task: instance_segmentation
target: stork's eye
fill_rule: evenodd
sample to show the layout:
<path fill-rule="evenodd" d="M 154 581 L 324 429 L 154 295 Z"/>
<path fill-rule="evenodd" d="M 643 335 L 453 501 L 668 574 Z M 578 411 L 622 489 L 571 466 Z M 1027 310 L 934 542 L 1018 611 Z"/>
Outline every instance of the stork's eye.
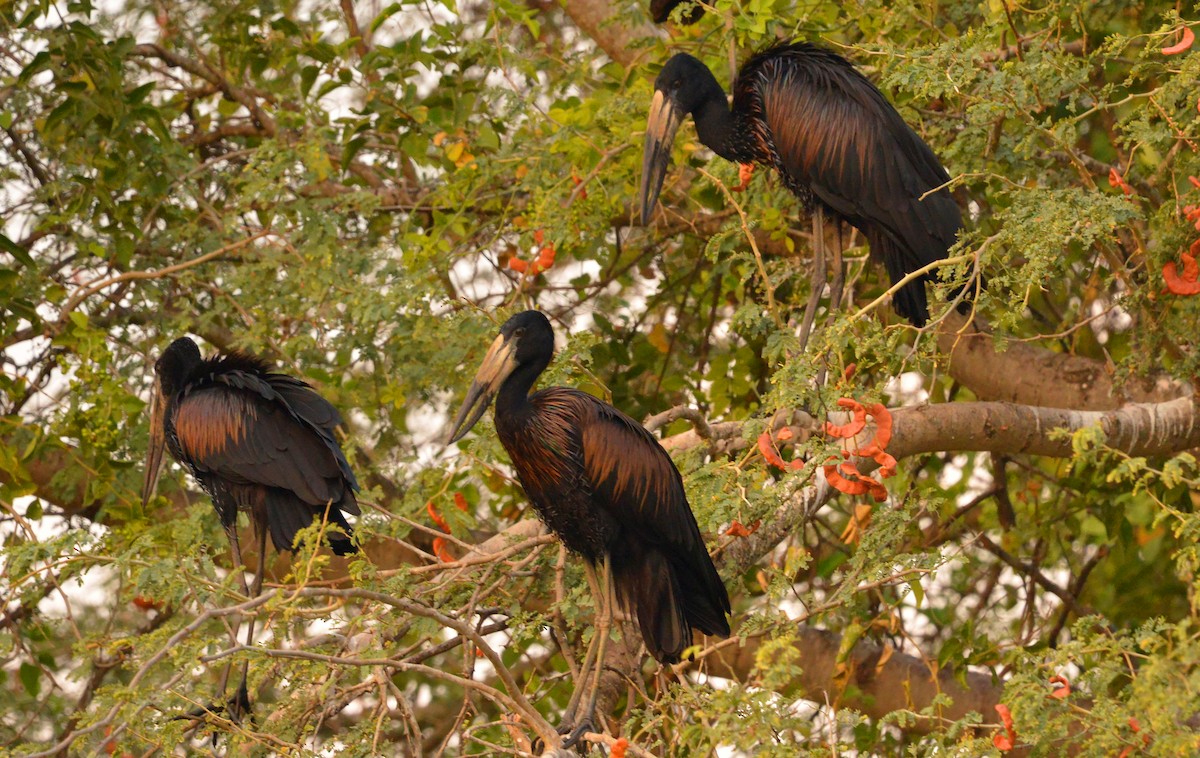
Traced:
<path fill-rule="evenodd" d="M 525 331 L 525 327 L 518 327 L 514 332 L 513 336 L 517 338 L 521 337 Z"/>

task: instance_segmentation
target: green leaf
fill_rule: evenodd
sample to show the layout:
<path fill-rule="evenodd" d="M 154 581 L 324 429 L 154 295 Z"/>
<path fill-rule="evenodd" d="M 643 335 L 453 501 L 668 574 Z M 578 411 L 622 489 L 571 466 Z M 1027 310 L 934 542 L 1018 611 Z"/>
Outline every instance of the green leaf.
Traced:
<path fill-rule="evenodd" d="M 923 602 L 924 596 L 924 591 L 919 577 L 907 581 L 907 584 L 912 593 L 914 602 L 916 607 L 920 608 Z"/>
<path fill-rule="evenodd" d="M 41 670 L 33 664 L 28 662 L 21 662 L 19 669 L 18 676 L 27 694 L 31 697 L 35 698 L 39 696 L 40 688 Z"/>
<path fill-rule="evenodd" d="M 370 27 L 372 33 L 378 30 L 380 26 L 397 13 L 403 10 L 403 3 L 396 2 L 389 5 L 380 11 L 372 21 Z"/>
<path fill-rule="evenodd" d="M 315 65 L 307 65 L 302 68 L 300 74 L 300 89 L 301 93 L 306 94 L 310 91 L 317 78 L 320 71 L 319 67 Z"/>
<path fill-rule="evenodd" d="M 6 236 L 0 232 L 0 248 L 11 255 L 24 265 L 30 268 L 35 268 L 36 265 L 29 253 Z"/>

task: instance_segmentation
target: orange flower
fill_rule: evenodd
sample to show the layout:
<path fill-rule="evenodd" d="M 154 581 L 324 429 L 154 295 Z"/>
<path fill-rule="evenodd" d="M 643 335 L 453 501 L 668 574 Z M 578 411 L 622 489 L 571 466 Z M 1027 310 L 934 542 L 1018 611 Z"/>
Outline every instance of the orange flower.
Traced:
<path fill-rule="evenodd" d="M 754 164 L 743 163 L 739 165 L 739 184 L 729 189 L 732 192 L 740 192 L 746 190 L 753 175 L 754 168 Z"/>
<path fill-rule="evenodd" d="M 1141 732 L 1140 723 L 1136 718 L 1130 717 L 1127 722 L 1135 735 Z M 1135 749 L 1131 746 L 1127 746 L 1119 753 L 1118 758 L 1125 758 Z M 1142 738 L 1143 746 L 1148 746 L 1151 741 L 1149 734 L 1142 734 Z"/>
<path fill-rule="evenodd" d="M 432 542 L 432 549 L 435 556 L 442 562 L 451 562 L 455 559 L 448 549 L 448 541 L 441 537 L 435 537 Z M 449 534 L 451 530 L 448 524 L 435 507 L 432 501 L 428 501 L 426 508 L 427 512 L 435 524 L 443 531 Z M 456 492 L 454 498 L 456 504 L 460 510 L 467 510 L 467 502 L 460 492 Z"/>
<path fill-rule="evenodd" d="M 1119 172 L 1114 168 L 1110 168 L 1109 181 L 1111 187 L 1120 188 L 1124 195 L 1129 196 L 1133 194 L 1133 189 L 1125 180 Z"/>
<path fill-rule="evenodd" d="M 887 490 L 882 484 L 874 479 L 859 472 L 852 462 L 847 461 L 835 466 L 831 464 L 824 466 L 824 473 L 829 484 L 843 493 L 852 495 L 863 494 L 870 494 L 876 502 L 882 502 L 887 499 Z"/>
<path fill-rule="evenodd" d="M 1072 690 L 1068 679 L 1061 676 L 1054 676 L 1049 679 L 1051 684 L 1060 684 L 1061 686 L 1056 688 L 1050 693 L 1050 697 L 1057 699 L 1063 699 L 1070 695 Z"/>
<path fill-rule="evenodd" d="M 159 611 L 162 609 L 162 603 L 153 599 L 141 595 L 137 595 L 131 601 L 133 605 L 141 610 L 146 611 L 154 610 Z"/>
<path fill-rule="evenodd" d="M 610 758 L 625 758 L 629 743 L 627 739 L 622 737 L 616 740 L 612 745 L 610 752 Z"/>
<path fill-rule="evenodd" d="M 825 433 L 836 438 L 851 438 L 858 434 L 865 428 L 867 412 L 866 407 L 851 398 L 841 398 L 836 402 L 839 407 L 851 409 L 853 415 L 851 421 L 843 425 L 836 425 L 827 421 L 824 426 Z"/>
<path fill-rule="evenodd" d="M 1180 40 L 1177 44 L 1162 48 L 1161 53 L 1164 55 L 1174 55 L 1185 51 L 1190 48 L 1194 41 L 1195 36 L 1192 30 L 1185 26 L 1182 31 L 1182 36 Z"/>
<path fill-rule="evenodd" d="M 1163 267 L 1163 275 L 1167 291 L 1176 295 L 1187 296 L 1200 294 L 1200 265 L 1196 261 L 1197 248 L 1200 244 L 1200 239 L 1192 245 L 1192 252 L 1180 254 L 1183 269 L 1181 274 L 1177 269 L 1176 262 L 1167 262 Z"/>
<path fill-rule="evenodd" d="M 761 519 L 757 519 L 748 526 L 742 524 L 735 519 L 725 533 L 730 536 L 741 538 L 745 538 L 753 534 L 758 529 L 761 524 Z"/>
<path fill-rule="evenodd" d="M 894 457 L 884 452 L 892 437 L 893 422 L 890 412 L 881 404 L 864 405 L 852 399 L 844 398 L 837 400 L 840 407 L 851 409 L 854 418 L 846 424 L 839 426 L 826 421 L 824 428 L 826 433 L 836 438 L 852 438 L 865 428 L 867 416 L 875 420 L 875 433 L 871 441 L 857 451 L 857 455 L 873 458 L 880 466 L 880 474 L 883 479 L 894 475 L 897 463 Z M 878 502 L 886 499 L 886 490 L 874 480 L 864 476 L 851 464 L 842 464 L 840 468 L 857 479 L 872 482 L 864 489 L 853 485 L 845 479 L 831 466 L 825 466 L 826 476 L 832 486 L 848 494 L 863 494 L 869 491 Z"/>
<path fill-rule="evenodd" d="M 1002 752 L 1006 752 L 1012 749 L 1016 743 L 1017 735 L 1009 708 L 1005 705 L 1001 704 L 996 704 L 995 709 L 1001 719 L 1002 724 L 1005 730 L 1005 733 L 998 733 L 993 736 L 993 745 Z"/>
<path fill-rule="evenodd" d="M 763 456 L 767 463 L 785 471 L 790 470 L 797 470 L 803 466 L 803 461 L 798 459 L 790 462 L 785 462 L 776 449 L 771 439 L 771 435 L 769 431 L 764 431 L 759 437 L 757 443 L 759 451 Z"/>
<path fill-rule="evenodd" d="M 555 261 L 556 253 L 554 243 L 551 242 L 544 245 L 540 248 L 538 257 L 531 267 L 530 274 L 535 275 L 552 267 Z"/>
<path fill-rule="evenodd" d="M 428 501 L 426 508 L 427 512 L 435 524 L 436 525 L 445 532 L 449 533 L 450 529 L 448 524 L 440 514 L 435 506 L 434 507 L 433 501 Z"/>

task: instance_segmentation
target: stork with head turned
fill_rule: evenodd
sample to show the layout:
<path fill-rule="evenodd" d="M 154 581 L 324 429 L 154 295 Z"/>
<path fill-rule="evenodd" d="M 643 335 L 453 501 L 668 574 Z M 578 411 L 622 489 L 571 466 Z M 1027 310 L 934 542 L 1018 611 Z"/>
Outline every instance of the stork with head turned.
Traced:
<path fill-rule="evenodd" d="M 153 497 L 165 459 L 164 448 L 189 471 L 210 497 L 231 545 L 234 569 L 240 573 L 247 597 L 257 597 L 264 579 L 266 540 L 268 533 L 277 551 L 294 551 L 297 532 L 316 523 L 330 525 L 324 539 L 338 556 L 356 552 L 346 514 L 360 514 L 355 495 L 358 485 L 334 433 L 343 420 L 336 410 L 305 382 L 273 371 L 264 360 L 239 352 L 204 359 L 193 340 L 183 337 L 172 342 L 155 363 L 156 379 L 142 501 L 145 506 Z M 253 587 L 246 584 L 237 530 L 237 512 L 248 510 L 256 538 L 258 558 Z M 234 722 L 250 709 L 246 683 L 248 664 L 243 664 L 241 684 L 226 704 L 199 709 L 188 716 L 197 718 L 224 710 Z M 227 666 L 220 685 L 223 693 L 230 672 Z M 247 645 L 253 637 L 253 620 L 248 624 Z"/>
<path fill-rule="evenodd" d="M 646 133 L 640 196 L 643 224 L 648 223 L 663 183 L 675 134 L 686 114 L 693 116 L 699 141 L 726 160 L 775 168 L 787 186 L 814 215 L 818 273 L 823 273 L 823 214 L 852 225 L 865 235 L 872 259 L 882 262 L 893 283 L 945 257 L 962 227 L 962 216 L 947 187 L 950 178 L 929 146 L 908 126 L 879 90 L 846 59 L 814 44 L 793 42 L 776 45 L 751 57 L 740 70 L 734 84 L 732 108 L 712 72 L 700 60 L 683 53 L 673 56 L 658 75 Z M 919 327 L 929 319 L 925 283 L 933 279 L 927 272 L 896 291 L 893 306 L 898 313 Z M 814 298 L 819 296 L 824 277 L 814 282 Z M 840 290 L 831 299 L 836 306 Z"/>
<path fill-rule="evenodd" d="M 495 397 L 495 427 L 521 483 L 539 516 L 571 552 L 581 556 L 597 603 L 596 629 L 582 669 L 584 679 L 571 698 L 560 732 L 571 735 L 565 744 L 570 747 L 591 726 L 610 622 L 612 594 L 635 615 L 648 651 L 661 663 L 675 663 L 692 641 L 693 630 L 724 637 L 731 633 L 726 617 L 731 609 L 728 595 L 711 559 L 686 498 L 681 475 L 655 437 L 641 425 L 611 405 L 575 389 L 552 387 L 530 392 L 554 354 L 554 334 L 548 319 L 538 311 L 527 311 L 510 317 L 489 349 L 452 426 L 450 443 L 461 439 L 482 416 Z M 578 711 L 585 687 L 589 693 L 583 712 Z M 602 568 L 597 580 L 593 566 Z"/>

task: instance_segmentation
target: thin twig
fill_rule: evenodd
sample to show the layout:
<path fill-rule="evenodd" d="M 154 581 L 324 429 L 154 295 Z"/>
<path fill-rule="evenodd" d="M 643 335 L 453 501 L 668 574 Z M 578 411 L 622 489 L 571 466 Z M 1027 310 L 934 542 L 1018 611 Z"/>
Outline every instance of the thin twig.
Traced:
<path fill-rule="evenodd" d="M 131 271 L 90 283 L 76 292 L 66 303 L 61 310 L 58 319 L 59 324 L 65 323 L 69 313 L 90 296 L 111 285 L 126 281 L 152 279 L 160 278 L 201 264 L 244 247 L 272 233 L 270 229 L 264 229 L 248 237 L 192 259 L 159 269 L 150 271 Z"/>

